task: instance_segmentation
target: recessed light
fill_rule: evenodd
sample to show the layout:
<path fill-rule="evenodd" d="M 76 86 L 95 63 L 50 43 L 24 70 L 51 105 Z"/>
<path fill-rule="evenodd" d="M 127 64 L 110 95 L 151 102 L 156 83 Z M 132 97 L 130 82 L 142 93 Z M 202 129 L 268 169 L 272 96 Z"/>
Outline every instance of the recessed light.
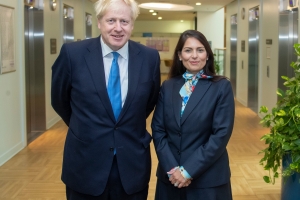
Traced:
<path fill-rule="evenodd" d="M 158 17 L 159 20 L 163 19 L 161 18 L 163 17 Z"/>
<path fill-rule="evenodd" d="M 180 22 L 184 22 L 184 20 L 180 20 Z"/>
<path fill-rule="evenodd" d="M 155 12 L 153 12 L 152 15 L 157 15 L 157 13 Z"/>
<path fill-rule="evenodd" d="M 202 4 L 198 2 L 196 4 L 197 6 Z"/>
<path fill-rule="evenodd" d="M 149 12 L 153 12 L 155 11 L 151 9 L 150 11 L 149 9 Z"/>

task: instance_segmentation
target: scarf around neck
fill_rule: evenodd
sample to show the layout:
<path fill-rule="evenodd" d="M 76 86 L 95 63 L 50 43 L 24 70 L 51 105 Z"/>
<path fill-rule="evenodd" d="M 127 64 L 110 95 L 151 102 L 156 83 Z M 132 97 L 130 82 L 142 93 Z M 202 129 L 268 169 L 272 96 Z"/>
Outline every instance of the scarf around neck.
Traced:
<path fill-rule="evenodd" d="M 181 115 L 181 117 L 183 113 L 187 103 L 191 95 L 194 90 L 197 83 L 199 79 L 210 79 L 214 77 L 212 76 L 205 75 L 203 69 L 202 70 L 197 73 L 198 74 L 193 74 L 187 71 L 181 76 L 185 79 L 185 83 L 180 90 L 179 93 L 182 98 L 182 102 Z"/>

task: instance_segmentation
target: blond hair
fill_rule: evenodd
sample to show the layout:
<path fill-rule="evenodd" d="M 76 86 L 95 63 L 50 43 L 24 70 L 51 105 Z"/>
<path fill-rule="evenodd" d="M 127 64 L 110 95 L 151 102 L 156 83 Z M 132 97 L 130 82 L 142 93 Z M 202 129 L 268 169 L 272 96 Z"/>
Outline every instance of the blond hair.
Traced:
<path fill-rule="evenodd" d="M 117 5 L 119 5 L 119 2 L 122 1 L 131 8 L 131 12 L 132 16 L 131 17 L 134 22 L 139 14 L 139 8 L 137 2 L 134 0 L 98 0 L 94 5 L 94 10 L 95 8 L 97 18 L 98 20 L 102 18 L 106 11 L 110 8 L 117 8 Z"/>

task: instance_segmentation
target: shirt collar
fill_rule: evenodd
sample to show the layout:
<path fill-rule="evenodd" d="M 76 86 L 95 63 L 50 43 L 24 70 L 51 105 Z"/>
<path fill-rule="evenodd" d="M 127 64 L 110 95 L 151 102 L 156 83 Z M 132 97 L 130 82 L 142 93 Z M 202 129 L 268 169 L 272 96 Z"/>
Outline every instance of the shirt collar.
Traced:
<path fill-rule="evenodd" d="M 111 53 L 112 52 L 114 51 L 109 47 L 109 46 L 105 44 L 102 38 L 102 37 L 101 35 L 100 40 L 102 51 L 103 57 L 104 57 Z M 123 57 L 121 58 L 128 59 L 128 40 L 123 47 L 117 51 L 115 52 L 117 52 Z"/>

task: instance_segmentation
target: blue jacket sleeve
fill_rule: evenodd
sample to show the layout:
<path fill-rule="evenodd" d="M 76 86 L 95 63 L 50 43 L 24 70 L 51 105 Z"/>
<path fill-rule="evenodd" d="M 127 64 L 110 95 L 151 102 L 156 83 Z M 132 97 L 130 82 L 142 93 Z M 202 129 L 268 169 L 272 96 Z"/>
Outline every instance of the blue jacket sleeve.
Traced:
<path fill-rule="evenodd" d="M 52 67 L 52 72 L 51 95 L 51 103 L 53 108 L 63 120 L 66 124 L 67 125 L 69 125 L 71 114 L 72 112 L 70 104 L 71 98 L 70 100 L 71 86 L 71 64 L 67 49 L 67 46 L 64 44 L 62 47 L 59 55 Z"/>
<path fill-rule="evenodd" d="M 164 96 L 164 83 L 163 83 L 161 88 L 159 97 L 158 102 L 156 106 L 152 121 L 152 126 L 151 124 L 152 130 L 153 141 L 154 143 L 156 152 L 159 162 L 166 174 L 170 170 L 175 167 L 179 165 L 171 151 L 167 138 L 167 133 L 165 129 L 164 110 L 163 102 Z"/>

